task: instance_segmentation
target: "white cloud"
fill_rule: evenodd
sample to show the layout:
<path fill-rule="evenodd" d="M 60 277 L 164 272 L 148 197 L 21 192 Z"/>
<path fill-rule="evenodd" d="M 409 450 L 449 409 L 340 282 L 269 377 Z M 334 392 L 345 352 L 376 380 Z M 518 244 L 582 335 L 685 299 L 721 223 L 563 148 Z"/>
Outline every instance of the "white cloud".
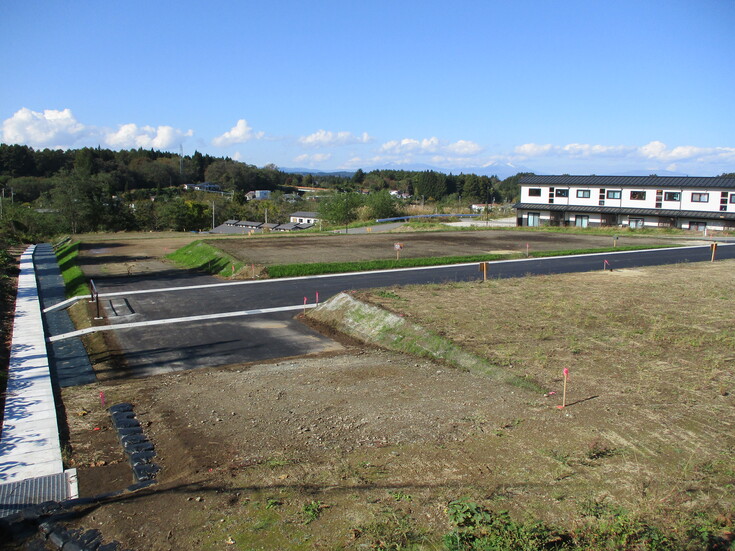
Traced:
<path fill-rule="evenodd" d="M 545 144 L 543 145 L 531 143 L 516 146 L 515 153 L 521 156 L 526 157 L 531 157 L 542 156 L 547 154 L 555 148 L 550 144 Z"/>
<path fill-rule="evenodd" d="M 380 151 L 391 154 L 420 153 L 432 153 L 438 151 L 440 143 L 438 138 L 433 137 L 420 140 L 409 138 L 405 138 L 399 141 L 393 140 L 385 143 L 381 146 Z"/>
<path fill-rule="evenodd" d="M 58 110 L 49 109 L 42 112 L 33 111 L 27 108 L 22 108 L 11 117 L 3 121 L 2 132 L 2 141 L 6 143 L 24 144 L 35 147 L 68 148 L 88 135 L 91 129 L 77 121 L 70 109 Z"/>
<path fill-rule="evenodd" d="M 322 147 L 338 145 L 360 144 L 369 143 L 373 139 L 365 132 L 358 136 L 354 135 L 351 132 L 345 131 L 334 132 L 321 129 L 312 134 L 298 138 L 298 142 L 307 147 Z"/>
<path fill-rule="evenodd" d="M 667 145 L 659 141 L 653 141 L 638 148 L 639 154 L 645 158 L 665 162 L 693 160 L 706 161 L 710 160 L 735 161 L 735 148 L 729 147 L 719 147 L 707 148 L 692 146 L 678 146 L 670 149 Z"/>
<path fill-rule="evenodd" d="M 478 144 L 474 142 L 466 140 L 457 140 L 459 141 L 447 145 L 445 149 L 450 152 L 459 155 L 474 155 L 482 151 L 483 148 Z"/>
<path fill-rule="evenodd" d="M 174 128 L 170 126 L 157 126 L 159 127 L 145 126 L 139 127 L 133 123 L 120 125 L 117 131 L 113 132 L 106 132 L 104 135 L 104 142 L 107 146 L 115 148 L 149 148 L 162 149 L 169 148 L 182 142 L 184 138 L 189 137 L 193 135 L 193 131 L 189 130 L 185 132 Z"/>
<path fill-rule="evenodd" d="M 308 154 L 303 154 L 298 156 L 294 158 L 294 161 L 300 163 L 307 163 L 311 164 L 316 163 L 323 162 L 331 159 L 332 155 L 331 153 L 319 153 L 310 155 Z"/>
<path fill-rule="evenodd" d="M 234 127 L 221 135 L 216 137 L 212 141 L 213 146 L 224 147 L 249 141 L 253 139 L 260 139 L 264 136 L 264 132 L 254 132 L 245 119 L 239 119 Z"/>
<path fill-rule="evenodd" d="M 8 143 L 18 143 L 35 147 L 68 148 L 101 145 L 114 148 L 148 148 L 165 149 L 181 143 L 185 138 L 194 135 L 192 130 L 182 131 L 170 126 L 138 126 L 133 123 L 120 125 L 116 131 L 88 125 L 78 122 L 70 109 L 56 110 L 33 111 L 27 108 L 22 108 L 11 117 L 2 122 L 2 141 Z"/>
<path fill-rule="evenodd" d="M 730 162 L 735 161 L 735 148 L 725 147 L 704 148 L 693 146 L 679 146 L 671 148 L 661 141 L 653 141 L 641 146 L 609 145 L 572 143 L 564 145 L 540 144 L 528 143 L 516 147 L 514 151 L 518 158 L 525 160 L 535 157 L 550 157 L 574 159 L 579 158 L 604 158 L 634 161 L 648 160 L 669 163 L 685 161 L 714 162 Z"/>

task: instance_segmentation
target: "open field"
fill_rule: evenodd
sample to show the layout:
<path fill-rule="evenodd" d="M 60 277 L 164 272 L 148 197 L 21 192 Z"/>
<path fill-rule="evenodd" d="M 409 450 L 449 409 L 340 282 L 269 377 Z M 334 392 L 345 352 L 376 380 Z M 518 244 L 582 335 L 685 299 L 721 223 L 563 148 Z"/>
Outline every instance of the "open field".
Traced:
<path fill-rule="evenodd" d="M 204 235 L 187 233 L 147 234 L 98 234 L 80 236 L 79 262 L 87 277 L 95 278 L 128 274 L 142 276 L 172 269 L 172 264 L 163 257 L 194 241 L 203 239 L 237 259 L 246 266 L 255 265 L 257 273 L 261 267 L 277 264 L 353 261 L 395 258 L 394 242 L 403 242 L 402 258 L 518 253 L 526 251 L 526 243 L 531 251 L 545 251 L 594 248 L 613 246 L 611 236 L 569 234 L 549 232 L 522 232 L 507 230 L 488 231 L 400 232 L 383 234 L 281 235 L 248 237 L 238 236 L 210 238 Z M 625 237 L 619 239 L 619 245 L 670 245 L 678 242 L 692 243 L 683 239 L 660 237 Z M 243 277 L 250 277 L 251 271 L 246 269 Z"/>
<path fill-rule="evenodd" d="M 489 231 L 435 232 L 392 232 L 385 234 L 339 235 L 280 238 L 276 240 L 207 240 L 212 244 L 247 264 L 265 265 L 322 262 L 339 262 L 396 258 L 394 244 L 399 241 L 404 247 L 401 253 L 401 258 L 413 258 L 525 252 L 527 243 L 531 251 L 547 251 L 567 249 L 583 249 L 612 246 L 612 239 L 608 236 L 494 230 Z M 620 239 L 619 245 L 638 245 L 673 244 L 672 239 L 653 237 Z"/>
<path fill-rule="evenodd" d="M 98 394 L 104 391 L 108 404 L 130 400 L 159 454 L 160 483 L 151 489 L 79 510 L 78 526 L 102 529 L 105 536 L 137 549 L 399 549 L 416 542 L 421 548 L 441 549 L 441 536 L 453 529 L 446 512 L 449 501 L 464 497 L 493 511 L 510 510 L 514 519 L 536 519 L 559 527 L 559 544 L 584 544 L 590 549 L 627 547 L 609 535 L 644 537 L 646 526 L 660 527 L 673 548 L 702 549 L 716 537 L 730 539 L 735 508 L 735 376 L 735 297 L 732 292 L 734 262 L 713 263 L 382 290 L 363 295 L 518 375 L 528 375 L 554 394 L 532 393 L 423 359 L 415 359 L 347 341 L 348 353 L 213 370 L 198 370 L 134 381 L 65 389 L 62 394 L 70 431 L 70 461 L 80 469 L 81 491 L 85 496 L 123 487 L 131 480 Z M 571 370 L 566 409 L 559 410 L 563 366 Z M 604 544 L 583 538 L 598 532 L 608 534 Z M 293 250 L 280 249 L 292 261 Z"/>

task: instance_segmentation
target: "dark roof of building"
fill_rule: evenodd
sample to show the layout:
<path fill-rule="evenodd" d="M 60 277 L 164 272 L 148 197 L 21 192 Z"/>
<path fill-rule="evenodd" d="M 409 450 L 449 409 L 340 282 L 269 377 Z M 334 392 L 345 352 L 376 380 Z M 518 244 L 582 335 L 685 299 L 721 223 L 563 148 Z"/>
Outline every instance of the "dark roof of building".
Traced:
<path fill-rule="evenodd" d="M 317 218 L 319 213 L 315 212 L 302 211 L 298 211 L 293 213 L 289 216 L 293 217 L 312 218 Z"/>
<path fill-rule="evenodd" d="M 251 227 L 255 228 L 259 227 L 264 223 L 253 221 L 242 220 L 235 223 L 236 226 L 245 227 Z"/>
<path fill-rule="evenodd" d="M 605 188 L 624 187 L 650 187 L 662 189 L 667 188 L 718 188 L 735 189 L 735 178 L 711 177 L 680 177 L 658 176 L 575 176 L 566 175 L 562 176 L 554 175 L 550 176 L 530 175 L 520 178 L 520 184 L 531 185 L 570 186 L 592 186 Z"/>
<path fill-rule="evenodd" d="M 283 223 L 278 225 L 276 229 L 280 231 L 288 231 L 293 230 L 300 229 L 300 226 L 296 223 L 288 222 L 290 223 Z"/>
<path fill-rule="evenodd" d="M 516 203 L 513 207 L 520 210 L 541 210 L 562 212 L 589 213 L 616 214 L 621 214 L 645 216 L 655 216 L 677 218 L 695 218 L 735 220 L 735 212 L 721 212 L 711 211 L 707 212 L 699 211 L 687 211 L 660 209 L 625 208 L 617 207 L 583 206 L 552 204 Z"/>

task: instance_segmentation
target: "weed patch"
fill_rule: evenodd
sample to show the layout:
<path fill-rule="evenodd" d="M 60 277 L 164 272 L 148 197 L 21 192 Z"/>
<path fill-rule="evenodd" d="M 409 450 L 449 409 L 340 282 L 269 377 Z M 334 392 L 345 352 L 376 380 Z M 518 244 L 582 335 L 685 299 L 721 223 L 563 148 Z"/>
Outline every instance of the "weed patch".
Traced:
<path fill-rule="evenodd" d="M 242 262 L 236 259 L 232 256 L 213 246 L 203 241 L 195 241 L 166 256 L 170 260 L 179 266 L 184 268 L 203 272 L 224 277 L 231 277 L 238 273 L 244 266 Z"/>
<path fill-rule="evenodd" d="M 341 262 L 324 262 L 289 264 L 277 264 L 267 267 L 268 276 L 273 278 L 294 277 L 338 273 L 395 269 L 399 268 L 433 266 L 455 264 L 489 262 L 527 257 L 525 254 L 517 253 L 515 254 L 491 254 L 395 259 L 380 259 L 363 261 Z M 652 247 L 647 246 L 634 246 L 563 250 L 559 251 L 539 251 L 531 253 L 529 257 L 536 258 L 555 256 L 578 255 L 617 251 L 628 251 L 648 249 Z M 669 245 L 674 247 L 679 245 Z"/>
<path fill-rule="evenodd" d="M 56 250 L 56 256 L 59 267 L 65 286 L 67 297 L 83 295 L 88 293 L 87 280 L 81 269 L 77 264 L 77 259 L 79 252 L 79 242 L 73 243 L 69 242 Z"/>

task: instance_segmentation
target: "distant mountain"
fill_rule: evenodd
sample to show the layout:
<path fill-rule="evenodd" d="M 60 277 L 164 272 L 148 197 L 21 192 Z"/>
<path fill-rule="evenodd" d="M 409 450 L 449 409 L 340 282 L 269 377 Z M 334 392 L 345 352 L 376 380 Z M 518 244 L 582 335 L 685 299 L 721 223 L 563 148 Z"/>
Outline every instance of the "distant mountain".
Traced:
<path fill-rule="evenodd" d="M 284 173 L 306 175 L 306 174 L 326 176 L 334 176 L 346 178 L 350 178 L 354 175 L 354 171 L 324 171 L 315 169 L 307 168 L 293 168 L 279 167 L 279 170 Z"/>
<path fill-rule="evenodd" d="M 689 175 L 681 173 L 665 170 L 634 170 L 628 172 L 612 174 L 614 176 L 649 176 L 654 175 L 661 176 L 684 177 Z"/>
<path fill-rule="evenodd" d="M 481 166 L 449 168 L 438 167 L 420 163 L 407 164 L 387 163 L 370 167 L 363 167 L 363 172 L 368 173 L 375 170 L 418 171 L 416 172 L 432 171 L 447 174 L 475 174 L 479 176 L 496 176 L 502 180 L 521 172 L 533 172 L 532 170 L 524 166 L 507 163 L 492 162 Z M 333 171 L 304 168 L 283 168 L 279 169 L 285 173 L 306 175 L 307 174 L 326 176 L 336 176 L 350 178 L 354 175 L 354 171 Z"/>

